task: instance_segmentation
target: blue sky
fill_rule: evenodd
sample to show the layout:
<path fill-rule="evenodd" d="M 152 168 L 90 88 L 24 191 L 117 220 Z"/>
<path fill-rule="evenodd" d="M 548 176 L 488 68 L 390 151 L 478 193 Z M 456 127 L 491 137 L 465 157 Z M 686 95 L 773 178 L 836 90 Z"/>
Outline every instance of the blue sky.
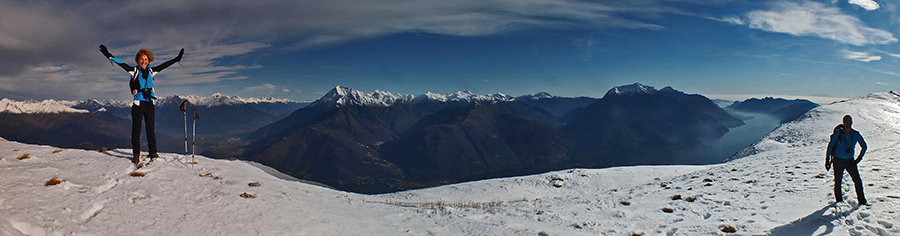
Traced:
<path fill-rule="evenodd" d="M 689 93 L 699 93 L 714 98 L 737 99 L 766 96 L 809 99 L 820 102 L 892 90 L 900 84 L 900 48 L 897 37 L 900 32 L 900 0 L 798 0 L 794 1 L 722 0 L 643 0 L 577 1 L 555 0 L 415 0 L 267 1 L 129 1 L 111 2 L 89 1 L 12 1 L 0 1 L 0 97 L 19 99 L 128 99 L 127 74 L 104 59 L 97 49 L 101 43 L 109 47 L 111 52 L 129 63 L 140 47 L 154 50 L 157 59 L 151 66 L 172 58 L 182 46 L 186 50 L 183 62 L 161 72 L 156 83 L 160 95 L 191 94 L 205 96 L 218 92 L 228 95 L 286 98 L 302 101 L 313 101 L 338 84 L 364 91 L 379 90 L 405 94 L 440 93 L 468 90 L 478 94 L 501 93 L 516 96 L 545 91 L 556 95 L 601 97 L 610 87 L 638 82 L 659 88 L 667 86 Z"/>

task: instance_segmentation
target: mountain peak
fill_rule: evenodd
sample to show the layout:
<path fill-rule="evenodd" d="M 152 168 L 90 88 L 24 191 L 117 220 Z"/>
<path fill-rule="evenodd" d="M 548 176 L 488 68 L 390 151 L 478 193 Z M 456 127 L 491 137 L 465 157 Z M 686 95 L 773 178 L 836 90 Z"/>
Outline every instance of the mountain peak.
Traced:
<path fill-rule="evenodd" d="M 440 94 L 429 92 L 419 95 L 406 95 L 377 90 L 368 93 L 342 86 L 337 86 L 322 97 L 311 104 L 310 107 L 327 107 L 353 105 L 360 106 L 379 106 L 384 107 L 403 102 L 418 103 L 431 101 L 442 102 L 462 102 L 466 103 L 477 102 L 486 102 L 490 103 L 515 100 L 514 97 L 500 93 L 484 95 L 478 95 L 470 91 L 459 91 L 448 94 Z"/>
<path fill-rule="evenodd" d="M 607 92 L 605 96 L 613 95 L 624 96 L 648 95 L 654 94 L 659 91 L 654 88 L 655 87 L 645 85 L 638 83 L 633 83 L 635 84 L 621 86 L 617 86 L 611 89 Z"/>
<path fill-rule="evenodd" d="M 538 92 L 540 93 L 525 95 L 518 97 L 518 99 L 523 100 L 535 100 L 548 99 L 557 98 L 558 96 L 553 95 L 547 92 Z"/>
<path fill-rule="evenodd" d="M 331 90 L 322 97 L 311 104 L 310 107 L 326 107 L 351 105 L 366 106 L 390 106 L 396 102 L 404 100 L 404 96 L 402 95 L 376 90 L 370 93 L 364 93 L 364 92 L 339 85 Z"/>

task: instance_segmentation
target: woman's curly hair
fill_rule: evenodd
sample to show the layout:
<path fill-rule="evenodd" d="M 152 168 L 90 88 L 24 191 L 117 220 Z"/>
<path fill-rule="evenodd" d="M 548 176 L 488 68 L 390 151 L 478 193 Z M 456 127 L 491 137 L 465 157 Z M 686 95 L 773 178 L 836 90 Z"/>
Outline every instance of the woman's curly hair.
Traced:
<path fill-rule="evenodd" d="M 143 48 L 139 50 L 135 57 L 135 62 L 138 62 L 142 55 L 146 55 L 148 58 L 150 63 L 154 61 L 154 57 L 152 52 L 149 50 L 145 48 Z"/>

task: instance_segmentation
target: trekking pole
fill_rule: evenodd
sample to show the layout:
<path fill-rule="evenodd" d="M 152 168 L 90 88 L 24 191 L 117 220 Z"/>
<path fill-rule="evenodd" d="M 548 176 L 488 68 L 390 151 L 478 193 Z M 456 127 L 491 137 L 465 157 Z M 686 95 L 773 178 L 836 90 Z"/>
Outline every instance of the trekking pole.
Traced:
<path fill-rule="evenodd" d="M 185 151 L 185 155 L 187 155 L 188 151 L 188 137 L 187 132 L 186 113 L 186 106 L 188 101 L 186 100 L 185 99 L 181 105 L 180 109 L 183 113 L 184 123 L 185 132 L 184 133 L 184 141 Z"/>
<path fill-rule="evenodd" d="M 196 120 L 200 119 L 196 111 L 197 110 L 193 110 L 193 130 L 192 153 L 192 162 L 191 160 L 192 165 L 192 169 L 193 169 L 193 165 L 197 163 L 194 160 L 195 149 L 196 139 Z"/>

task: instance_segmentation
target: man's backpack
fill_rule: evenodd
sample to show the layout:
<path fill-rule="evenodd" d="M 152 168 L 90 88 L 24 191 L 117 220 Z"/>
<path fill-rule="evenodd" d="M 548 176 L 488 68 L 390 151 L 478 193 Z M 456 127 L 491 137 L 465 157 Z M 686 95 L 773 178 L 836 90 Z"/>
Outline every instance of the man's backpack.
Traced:
<path fill-rule="evenodd" d="M 833 130 L 833 132 L 830 136 L 829 143 L 831 139 L 832 140 L 834 135 L 840 135 L 840 133 L 844 132 L 844 124 L 839 124 Z M 826 169 L 829 169 L 833 160 L 832 156 L 828 156 L 827 158 L 826 156 Z M 835 154 L 834 149 L 835 149 L 837 145 L 833 143 L 832 148 L 832 150 L 830 150 L 833 156 L 834 152 Z"/>

